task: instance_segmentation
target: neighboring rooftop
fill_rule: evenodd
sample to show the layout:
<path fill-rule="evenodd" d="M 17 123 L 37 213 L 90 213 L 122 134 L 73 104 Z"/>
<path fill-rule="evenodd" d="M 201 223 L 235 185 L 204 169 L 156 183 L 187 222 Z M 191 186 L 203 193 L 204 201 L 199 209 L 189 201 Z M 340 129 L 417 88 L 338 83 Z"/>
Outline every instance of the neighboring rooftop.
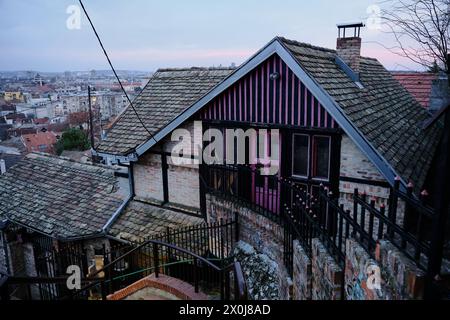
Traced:
<path fill-rule="evenodd" d="M 46 132 L 40 132 L 33 134 L 22 134 L 22 141 L 26 148 L 28 152 L 43 152 L 52 153 L 54 150 L 54 145 L 57 141 L 57 136 L 53 132 L 50 131 Z"/>
<path fill-rule="evenodd" d="M 417 72 L 392 72 L 393 77 L 403 85 L 411 94 L 424 108 L 428 109 L 430 105 L 430 100 L 433 83 L 438 77 L 435 73 Z"/>
<path fill-rule="evenodd" d="M 230 74 L 234 70 L 231 68 L 191 68 L 187 69 L 160 69 L 153 76 L 137 98 L 133 101 L 133 105 L 148 130 L 154 135 L 168 124 L 187 108 L 189 107 Z M 106 138 L 97 148 L 98 152 L 120 155 L 125 155 L 131 152 L 138 146 L 146 142 L 150 137 L 145 128 L 141 125 L 132 108 L 128 106 L 109 131 Z"/>
<path fill-rule="evenodd" d="M 107 222 L 118 209 L 126 197 L 126 193 L 121 192 L 118 186 L 119 182 L 115 175 L 113 170 L 104 166 L 83 164 L 59 157 L 35 153 L 30 153 L 0 177 L 0 220 L 6 219 L 52 237 L 66 239 L 98 235 Z"/>
<path fill-rule="evenodd" d="M 109 232 L 113 236 L 119 239 L 131 242 L 139 242 L 150 237 L 160 235 L 166 231 L 167 227 L 171 229 L 176 229 L 201 224 L 205 221 L 202 218 L 196 217 L 144 203 L 139 201 L 131 201 L 113 224 Z"/>

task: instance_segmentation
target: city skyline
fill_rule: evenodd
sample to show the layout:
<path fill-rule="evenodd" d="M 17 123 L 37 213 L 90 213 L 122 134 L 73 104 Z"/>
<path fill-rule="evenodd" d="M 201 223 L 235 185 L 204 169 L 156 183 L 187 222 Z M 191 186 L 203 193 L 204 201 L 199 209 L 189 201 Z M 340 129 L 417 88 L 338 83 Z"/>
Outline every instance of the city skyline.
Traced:
<path fill-rule="evenodd" d="M 377 5 L 377 1 L 365 0 L 355 3 L 349 0 L 337 2 L 324 0 L 308 3 L 301 1 L 284 1 L 282 6 L 273 7 L 269 1 L 258 1 L 258 15 L 252 14 L 256 1 L 250 0 L 243 3 L 232 1 L 212 4 L 202 0 L 189 2 L 173 1 L 158 2 L 136 0 L 131 3 L 109 2 L 97 0 L 84 2 L 116 68 L 121 70 L 154 71 L 159 68 L 170 67 L 211 66 L 240 64 L 249 58 L 262 46 L 276 36 L 280 36 L 334 49 L 337 33 L 336 24 L 351 21 L 367 22 L 371 14 L 371 6 Z M 74 13 L 69 7 L 79 3 L 73 0 L 53 1 L 46 0 L 34 1 L 14 1 L 0 0 L 0 10 L 11 13 L 3 18 L 0 33 L 3 49 L 0 53 L 0 71 L 28 71 L 53 72 L 99 70 L 108 70 L 109 68 L 86 18 L 81 14 L 80 28 L 68 28 L 67 23 Z M 389 70 L 423 70 L 418 66 L 386 49 L 394 45 L 392 37 L 384 32 L 368 27 L 363 30 L 363 55 L 378 58 Z"/>

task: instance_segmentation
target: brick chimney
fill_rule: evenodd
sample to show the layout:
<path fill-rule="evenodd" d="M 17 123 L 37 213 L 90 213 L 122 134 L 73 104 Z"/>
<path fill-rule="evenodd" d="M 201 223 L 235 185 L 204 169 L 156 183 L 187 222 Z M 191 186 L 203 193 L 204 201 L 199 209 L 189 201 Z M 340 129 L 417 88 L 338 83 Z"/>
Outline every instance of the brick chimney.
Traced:
<path fill-rule="evenodd" d="M 362 41 L 360 37 L 360 28 L 365 26 L 363 23 L 358 23 L 356 24 L 344 24 L 338 25 L 337 53 L 337 54 L 352 70 L 355 74 L 359 75 L 360 69 L 361 47 Z"/>

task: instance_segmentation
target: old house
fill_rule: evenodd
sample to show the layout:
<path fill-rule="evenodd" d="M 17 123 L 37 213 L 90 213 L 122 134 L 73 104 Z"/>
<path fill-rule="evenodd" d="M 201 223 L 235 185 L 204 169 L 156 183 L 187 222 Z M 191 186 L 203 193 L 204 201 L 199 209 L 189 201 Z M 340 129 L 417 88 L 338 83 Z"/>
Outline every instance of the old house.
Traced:
<path fill-rule="evenodd" d="M 200 210 L 203 195 L 200 185 L 199 165 L 185 167 L 173 165 L 169 156 L 172 145 L 170 133 L 180 126 L 194 132 L 194 121 L 200 121 L 203 132 L 210 128 L 229 128 L 280 129 L 280 164 L 279 177 L 288 177 L 312 191 L 322 183 L 345 199 L 356 186 L 381 203 L 388 198 L 387 190 L 398 177 L 403 191 L 411 181 L 418 192 L 423 190 L 441 131 L 439 124 L 423 131 L 421 124 L 431 117 L 420 105 L 391 75 L 377 60 L 360 56 L 361 38 L 350 37 L 337 39 L 337 50 L 321 48 L 277 37 L 236 70 L 224 69 L 162 69 L 155 74 L 134 104 L 145 127 L 140 123 L 130 107 L 109 131 L 107 138 L 97 149 L 98 154 L 123 163 L 130 163 L 136 196 L 166 206 L 180 206 L 189 211 Z"/>
<path fill-rule="evenodd" d="M 268 296 L 279 299 L 324 299 L 363 298 L 390 299 L 423 297 L 422 286 L 410 285 L 421 281 L 421 256 L 429 256 L 428 235 L 421 229 L 433 215 L 431 210 L 415 198 L 425 188 L 431 190 L 430 179 L 431 169 L 442 134 L 442 123 L 438 120 L 430 122 L 431 116 L 397 80 L 375 59 L 361 56 L 360 24 L 339 26 L 339 30 L 354 29 L 353 36 L 338 36 L 336 50 L 324 48 L 276 37 L 238 68 L 191 68 L 158 70 L 135 100 L 117 119 L 104 140 L 92 153 L 106 163 L 126 167 L 130 191 L 122 199 L 116 192 L 115 174 L 110 169 L 43 156 L 33 155 L 6 173 L 4 191 L 11 195 L 2 198 L 5 221 L 54 237 L 60 229 L 66 241 L 105 239 L 122 243 L 136 242 L 154 237 L 166 231 L 167 250 L 161 262 L 174 263 L 171 244 L 176 241 L 168 232 L 182 227 L 233 220 L 239 226 L 231 236 L 226 232 L 196 237 L 197 229 L 179 243 L 192 245 L 192 239 L 203 239 L 197 246 L 203 248 L 223 263 L 229 242 L 243 241 L 244 254 L 264 255 L 272 268 L 270 274 L 278 289 L 273 295 L 258 291 L 262 286 L 252 288 L 251 296 L 255 299 Z M 66 199 L 57 199 L 44 192 L 32 202 L 34 207 L 27 212 L 14 205 L 26 194 L 25 190 L 15 190 L 12 180 L 23 175 L 29 162 L 40 161 L 42 157 L 53 164 L 43 166 L 44 177 L 35 177 L 32 181 L 47 181 L 46 170 L 53 168 Z M 377 262 L 392 279 L 383 283 L 383 290 L 368 294 L 359 262 L 365 263 L 376 254 Z M 144 256 L 155 263 L 144 264 L 158 275 L 161 249 L 154 243 L 143 250 Z M 220 137 L 224 139 L 213 152 L 213 161 L 205 161 L 203 149 Z M 249 277 L 265 268 L 243 265 Z M 243 137 L 243 163 L 236 161 L 240 154 L 236 141 Z M 68 178 L 60 166 L 77 167 Z M 196 255 L 192 266 L 197 279 L 198 259 L 207 259 Z M 55 215 L 66 208 L 75 210 L 68 215 Z M 273 165 L 277 168 L 273 173 L 263 173 Z M 396 258 L 395 268 L 385 261 Z M 109 268 L 129 268 L 126 263 Z M 55 204 L 62 204 L 64 208 L 54 209 Z M 101 207 L 88 211 L 91 205 Z M 51 207 L 38 207 L 53 202 Z M 79 207 L 87 209 L 82 215 Z"/>
<path fill-rule="evenodd" d="M 339 26 L 339 30 L 348 29 L 337 40 L 337 46 L 334 50 L 276 37 L 238 68 L 210 68 L 160 69 L 152 77 L 142 92 L 117 120 L 102 143 L 96 149 L 96 154 L 109 163 L 117 163 L 129 167 L 133 204 L 146 204 L 154 212 L 182 212 L 212 221 L 232 216 L 233 211 L 238 213 L 242 237 L 255 248 L 286 268 L 279 272 L 281 287 L 286 288 L 287 278 L 294 276 L 294 287 L 310 283 L 307 279 L 296 280 L 295 252 L 304 252 L 320 268 L 321 260 L 314 255 L 327 251 L 320 241 L 312 243 L 308 224 L 316 219 L 339 265 L 333 266 L 343 278 L 343 262 L 353 251 L 353 244 L 346 248 L 345 241 L 350 241 L 349 231 L 361 232 L 361 245 L 372 254 L 377 239 L 382 239 L 386 227 L 384 214 L 389 214 L 391 223 L 396 225 L 396 230 L 409 230 L 423 224 L 409 218 L 411 206 L 402 201 L 432 187 L 429 182 L 432 166 L 442 134 L 442 122 L 434 121 L 432 125 L 423 126 L 432 117 L 409 92 L 375 59 L 361 56 L 360 24 Z M 227 156 L 236 145 L 226 134 L 223 146 L 212 164 L 203 162 L 201 150 L 210 140 L 211 129 L 224 133 L 229 129 L 253 130 L 264 137 L 265 144 L 261 145 L 249 135 L 245 143 L 245 163 L 238 163 Z M 264 219 L 279 216 L 298 229 L 295 238 L 305 240 L 297 251 L 278 225 Z M 275 158 L 279 169 L 273 175 L 263 175 L 259 169 L 266 165 L 262 159 L 250 160 L 258 148 Z M 320 293 L 315 299 L 342 299 L 343 281 L 332 288 L 311 291 Z M 182 144 L 192 147 L 192 152 L 172 152 Z M 190 134 L 190 139 L 181 139 L 175 128 Z M 188 163 L 178 160 L 182 157 L 192 159 Z M 125 220 L 133 222 L 133 212 Z M 311 278 L 321 278 L 315 270 Z M 418 210 L 428 211 L 416 202 Z M 404 253 L 407 240 L 401 240 Z M 283 288 L 282 299 L 289 296 Z M 311 298 L 310 286 L 305 296 Z M 414 291 L 409 297 L 421 295 Z M 320 199 L 325 199 L 325 210 Z M 323 188 L 329 196 L 323 197 Z M 343 230 L 343 221 L 348 224 Z"/>

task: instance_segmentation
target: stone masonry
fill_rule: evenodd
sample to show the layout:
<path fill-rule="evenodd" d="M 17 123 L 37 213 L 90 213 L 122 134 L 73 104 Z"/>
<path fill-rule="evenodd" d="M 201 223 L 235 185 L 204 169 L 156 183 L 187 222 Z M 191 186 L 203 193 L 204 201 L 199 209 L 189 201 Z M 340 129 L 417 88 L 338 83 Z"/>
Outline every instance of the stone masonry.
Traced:
<path fill-rule="evenodd" d="M 293 246 L 294 254 L 293 261 L 294 259 L 293 268 L 293 300 L 311 300 L 312 284 L 311 285 L 312 271 L 311 260 L 306 253 L 300 244 L 299 240 L 295 240 Z"/>
<path fill-rule="evenodd" d="M 313 239 L 312 244 L 312 257 L 311 261 L 312 271 L 312 300 L 338 300 L 342 299 L 343 271 L 329 254 L 321 242 L 317 239 Z"/>
<path fill-rule="evenodd" d="M 270 259 L 276 262 L 282 280 L 280 286 L 280 299 L 284 300 L 289 298 L 289 289 L 291 280 L 284 265 L 283 246 L 283 230 L 278 224 L 247 208 L 232 202 L 208 194 L 206 197 L 207 217 L 209 222 L 215 222 L 221 219 L 228 220 L 234 218 L 234 212 L 238 212 L 239 222 L 239 239 L 254 247 L 257 252 L 265 255 Z"/>
<path fill-rule="evenodd" d="M 382 275 L 386 277 L 386 281 L 392 289 L 392 295 L 391 299 L 422 299 L 423 297 L 425 282 L 425 273 L 416 266 L 413 261 L 400 252 L 393 244 L 385 240 L 381 240 L 378 244 L 375 253 L 375 258 L 380 265 L 383 271 Z"/>

